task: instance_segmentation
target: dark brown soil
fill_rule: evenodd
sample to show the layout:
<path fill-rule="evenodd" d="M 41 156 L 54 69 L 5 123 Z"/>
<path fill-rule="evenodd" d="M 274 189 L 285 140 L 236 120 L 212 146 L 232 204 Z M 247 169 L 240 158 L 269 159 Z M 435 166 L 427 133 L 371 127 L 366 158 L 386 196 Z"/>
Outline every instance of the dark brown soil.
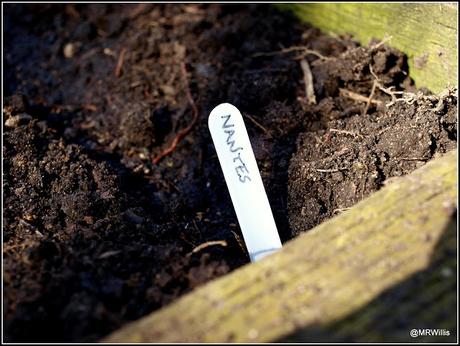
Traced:
<path fill-rule="evenodd" d="M 282 240 L 286 241 L 348 207 L 382 186 L 388 178 L 405 174 L 456 145 L 456 98 L 447 94 L 441 102 L 426 91 L 414 99 L 385 108 L 391 97 L 378 89 L 373 98 L 382 102 L 379 107 L 372 106 L 363 114 L 365 103 L 343 96 L 342 88 L 368 97 L 375 79 L 368 70 L 371 65 L 383 86 L 414 92 L 403 54 L 384 46 L 360 47 L 348 37 L 331 38 L 268 5 L 151 5 L 30 5 L 6 4 L 4 15 L 4 189 L 3 228 L 5 340 L 11 342 L 94 341 L 125 324 L 173 301 L 183 294 L 248 262 L 241 235 L 207 127 L 207 115 L 220 102 L 230 102 L 242 110 Z M 319 59 L 314 54 L 306 57 L 312 69 L 317 105 L 306 103 L 302 72 L 296 52 L 260 55 L 293 46 L 305 46 L 333 59 Z M 190 123 L 193 113 L 185 92 L 189 88 L 199 110 L 199 120 L 173 153 L 154 165 L 151 161 L 169 146 L 176 134 Z M 226 240 L 227 246 L 212 245 L 192 254 L 195 247 L 213 240 Z M 187 63 L 189 86 L 181 70 L 181 63 Z"/>

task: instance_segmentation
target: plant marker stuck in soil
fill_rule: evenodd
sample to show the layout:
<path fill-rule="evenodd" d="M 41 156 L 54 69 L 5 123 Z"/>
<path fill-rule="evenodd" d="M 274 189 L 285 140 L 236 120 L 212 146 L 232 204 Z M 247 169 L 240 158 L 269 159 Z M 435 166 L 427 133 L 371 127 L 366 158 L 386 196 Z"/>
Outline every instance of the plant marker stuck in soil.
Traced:
<path fill-rule="evenodd" d="M 223 173 L 252 263 L 276 251 L 282 246 L 277 229 L 254 155 L 245 125 L 240 111 L 234 106 L 228 103 L 223 103 L 214 108 L 210 114 L 208 121 L 209 128 L 223 172 Z"/>

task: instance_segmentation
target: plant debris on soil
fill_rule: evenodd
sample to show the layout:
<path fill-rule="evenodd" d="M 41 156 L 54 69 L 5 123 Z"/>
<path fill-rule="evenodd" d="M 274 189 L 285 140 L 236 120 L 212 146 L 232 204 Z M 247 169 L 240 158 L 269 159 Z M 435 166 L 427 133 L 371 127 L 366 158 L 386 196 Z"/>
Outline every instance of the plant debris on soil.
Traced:
<path fill-rule="evenodd" d="M 207 115 L 219 102 L 230 102 L 242 111 L 282 241 L 286 241 L 346 209 L 383 186 L 388 180 L 408 173 L 434 157 L 456 147 L 457 99 L 452 89 L 439 96 L 413 88 L 404 54 L 375 41 L 362 48 L 349 37 L 330 37 L 269 5 L 43 4 L 6 4 L 4 15 L 4 79 L 3 136 L 4 178 L 3 239 L 5 340 L 10 342 L 95 341 L 116 329 L 171 302 L 200 285 L 249 262 L 242 238 L 207 126 Z M 157 160 L 173 143 L 177 136 L 190 126 L 172 151 Z"/>

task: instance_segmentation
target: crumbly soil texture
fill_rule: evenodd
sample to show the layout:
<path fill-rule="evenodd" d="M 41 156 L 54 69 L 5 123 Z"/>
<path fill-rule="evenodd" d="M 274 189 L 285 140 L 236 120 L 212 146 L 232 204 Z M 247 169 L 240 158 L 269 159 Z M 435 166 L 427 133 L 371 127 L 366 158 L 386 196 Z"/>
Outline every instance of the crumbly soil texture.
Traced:
<path fill-rule="evenodd" d="M 190 291 L 249 262 L 240 231 L 207 126 L 207 116 L 215 105 L 229 101 L 242 111 L 283 243 L 341 212 L 396 178 L 408 173 L 434 157 L 456 147 L 457 99 L 449 89 L 440 97 L 412 87 L 405 55 L 376 41 L 362 48 L 350 37 L 330 37 L 269 5 L 89 4 L 8 4 L 4 5 L 3 205 L 4 325 L 6 342 L 94 342 L 116 329 L 171 302 Z M 198 110 L 197 120 L 175 149 L 156 164 L 152 163 L 195 118 L 189 92 Z M 310 66 L 315 100 L 307 96 L 302 59 Z"/>

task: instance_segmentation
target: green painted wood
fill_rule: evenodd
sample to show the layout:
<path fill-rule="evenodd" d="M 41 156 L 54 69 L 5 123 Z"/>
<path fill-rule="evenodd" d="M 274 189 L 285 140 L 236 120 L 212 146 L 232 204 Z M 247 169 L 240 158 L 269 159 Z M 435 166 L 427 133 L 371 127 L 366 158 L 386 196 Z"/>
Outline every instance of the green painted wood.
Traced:
<path fill-rule="evenodd" d="M 407 53 L 411 76 L 419 87 L 426 87 L 437 93 L 449 86 L 458 86 L 457 71 L 458 66 L 457 19 L 458 8 L 456 3 L 314 3 L 308 4 L 283 4 L 277 6 L 291 11 L 301 19 L 326 32 L 338 34 L 352 34 L 362 45 L 367 45 L 372 38 L 381 40 L 388 36 L 393 36 L 388 45 Z"/>

